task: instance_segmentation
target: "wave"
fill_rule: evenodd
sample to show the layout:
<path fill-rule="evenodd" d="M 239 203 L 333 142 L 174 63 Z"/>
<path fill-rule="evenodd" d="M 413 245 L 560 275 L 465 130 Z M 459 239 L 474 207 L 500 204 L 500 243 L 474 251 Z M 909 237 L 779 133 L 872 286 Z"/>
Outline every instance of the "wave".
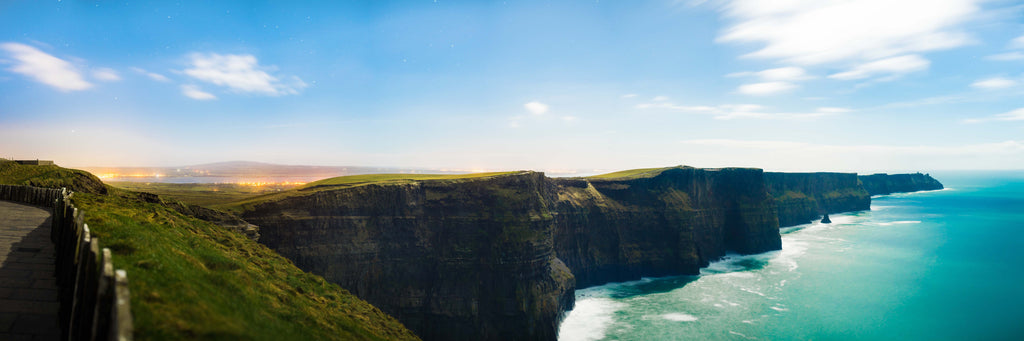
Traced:
<path fill-rule="evenodd" d="M 604 338 L 608 329 L 614 322 L 614 314 L 627 305 L 609 298 L 592 297 L 579 300 L 577 300 L 574 308 L 566 317 L 559 327 L 559 341 L 584 341 L 599 340 Z"/>
<path fill-rule="evenodd" d="M 922 222 L 920 221 L 894 221 L 890 222 L 882 222 L 876 223 L 877 225 L 882 226 L 900 225 L 905 224 L 919 224 Z"/>
<path fill-rule="evenodd" d="M 683 313 L 670 313 L 661 315 L 663 319 L 671 321 L 684 322 L 691 322 L 699 320 L 697 317 L 689 314 Z"/>

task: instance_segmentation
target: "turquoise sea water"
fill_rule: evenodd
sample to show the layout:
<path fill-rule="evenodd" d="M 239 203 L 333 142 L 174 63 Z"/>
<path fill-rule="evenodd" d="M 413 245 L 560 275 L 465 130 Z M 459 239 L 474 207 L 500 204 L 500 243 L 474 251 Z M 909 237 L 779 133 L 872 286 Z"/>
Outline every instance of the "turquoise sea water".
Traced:
<path fill-rule="evenodd" d="M 871 210 L 832 216 L 833 224 L 810 224 L 782 229 L 783 250 L 751 256 L 731 256 L 704 269 L 699 276 L 672 277 L 613 284 L 578 290 L 576 308 L 568 314 L 560 329 L 560 340 L 860 340 L 1024 340 L 1024 172 L 956 172 L 931 174 L 945 184 L 946 190 L 873 197 Z"/>

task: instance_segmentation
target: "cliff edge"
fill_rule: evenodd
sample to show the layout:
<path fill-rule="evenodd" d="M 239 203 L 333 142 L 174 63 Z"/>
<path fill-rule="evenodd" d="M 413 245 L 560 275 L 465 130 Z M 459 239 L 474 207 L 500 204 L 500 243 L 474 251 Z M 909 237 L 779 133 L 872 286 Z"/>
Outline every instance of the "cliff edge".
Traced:
<path fill-rule="evenodd" d="M 864 187 L 870 195 L 884 195 L 894 193 L 910 192 L 930 190 L 939 190 L 944 188 L 942 184 L 928 174 L 917 173 L 909 174 L 891 174 L 879 173 L 870 175 L 862 175 L 858 177 Z"/>

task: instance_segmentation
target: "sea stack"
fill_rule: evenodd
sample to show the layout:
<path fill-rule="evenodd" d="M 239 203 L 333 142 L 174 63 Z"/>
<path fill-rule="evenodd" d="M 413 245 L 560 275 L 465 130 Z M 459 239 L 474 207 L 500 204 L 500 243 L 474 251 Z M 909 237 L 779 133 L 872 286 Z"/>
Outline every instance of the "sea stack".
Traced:
<path fill-rule="evenodd" d="M 823 218 L 822 218 L 820 222 L 824 224 L 828 224 L 832 223 L 832 222 L 829 217 L 828 214 L 825 214 Z"/>

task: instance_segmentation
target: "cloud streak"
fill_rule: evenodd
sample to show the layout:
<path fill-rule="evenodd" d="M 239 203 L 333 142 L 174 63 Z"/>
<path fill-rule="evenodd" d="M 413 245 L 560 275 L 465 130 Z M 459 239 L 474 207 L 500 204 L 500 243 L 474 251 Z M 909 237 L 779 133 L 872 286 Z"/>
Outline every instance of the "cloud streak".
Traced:
<path fill-rule="evenodd" d="M 188 85 L 181 85 L 181 90 L 183 95 L 190 98 L 198 100 L 212 100 L 217 98 L 216 96 L 210 93 L 202 91 L 198 86 L 194 85 L 186 84 Z"/>
<path fill-rule="evenodd" d="M 92 76 L 96 79 L 102 81 L 109 82 L 120 81 L 121 77 L 117 71 L 110 68 L 97 68 L 92 71 Z"/>
<path fill-rule="evenodd" d="M 693 152 L 695 162 L 726 165 L 731 160 L 722 160 L 718 155 L 728 155 L 733 158 L 740 157 L 750 164 L 774 170 L 807 170 L 794 165 L 816 165 L 812 169 L 819 171 L 823 169 L 865 171 L 864 165 L 885 165 L 885 170 L 900 170 L 949 169 L 960 165 L 975 169 L 1004 169 L 1008 167 L 1019 167 L 1021 163 L 1012 164 L 1007 160 L 1024 160 L 1024 141 L 1010 140 L 999 142 L 945 146 L 931 145 L 836 145 L 777 140 L 701 139 L 679 141 Z"/>
<path fill-rule="evenodd" d="M 700 105 L 678 105 L 665 100 L 639 104 L 634 108 L 648 110 L 664 110 L 696 114 L 704 114 L 720 120 L 743 119 L 788 120 L 800 120 L 813 119 L 845 113 L 853 111 L 847 108 L 829 107 L 820 107 L 810 112 L 776 112 L 766 111 L 764 106 L 753 104 L 726 104 L 714 106 Z"/>
<path fill-rule="evenodd" d="M 721 33 L 717 41 L 733 43 L 761 43 L 763 47 L 744 56 L 751 58 L 777 59 L 800 65 L 814 65 L 841 62 L 876 60 L 894 56 L 960 47 L 971 42 L 971 38 L 956 27 L 979 11 L 978 0 L 954 0 L 938 2 L 929 0 L 886 1 L 882 0 L 841 0 L 835 1 L 797 0 L 778 2 L 755 0 L 734 0 L 727 3 L 723 14 L 736 22 Z"/>
<path fill-rule="evenodd" d="M 848 80 L 855 80 L 867 78 L 878 75 L 887 75 L 881 80 L 889 80 L 904 74 L 928 69 L 931 62 L 917 55 L 906 55 L 904 56 L 892 57 L 858 65 L 847 71 L 829 75 L 828 77 L 833 79 Z"/>
<path fill-rule="evenodd" d="M 971 87 L 980 89 L 993 90 L 1007 88 L 1017 85 L 1017 81 L 1005 78 L 999 77 L 990 78 L 979 80 L 975 82 L 970 85 Z"/>
<path fill-rule="evenodd" d="M 308 85 L 296 76 L 277 76 L 267 73 L 274 68 L 260 66 L 256 57 L 251 55 L 242 55 L 207 53 L 194 53 L 189 56 L 191 67 L 184 70 L 184 74 L 197 80 L 224 87 L 236 93 L 246 93 L 276 96 L 297 94 Z"/>
<path fill-rule="evenodd" d="M 994 115 L 989 117 L 981 118 L 965 119 L 963 123 L 979 123 L 991 121 L 1024 121 L 1024 108 L 1019 108 L 1014 110 L 1004 113 Z"/>
<path fill-rule="evenodd" d="M 49 86 L 64 92 L 85 90 L 90 88 L 94 85 L 86 81 L 78 69 L 70 63 L 62 59 L 58 58 L 27 45 L 9 42 L 0 44 L 0 49 L 6 51 L 14 61 L 13 65 L 7 70 L 26 76 L 35 81 Z"/>

